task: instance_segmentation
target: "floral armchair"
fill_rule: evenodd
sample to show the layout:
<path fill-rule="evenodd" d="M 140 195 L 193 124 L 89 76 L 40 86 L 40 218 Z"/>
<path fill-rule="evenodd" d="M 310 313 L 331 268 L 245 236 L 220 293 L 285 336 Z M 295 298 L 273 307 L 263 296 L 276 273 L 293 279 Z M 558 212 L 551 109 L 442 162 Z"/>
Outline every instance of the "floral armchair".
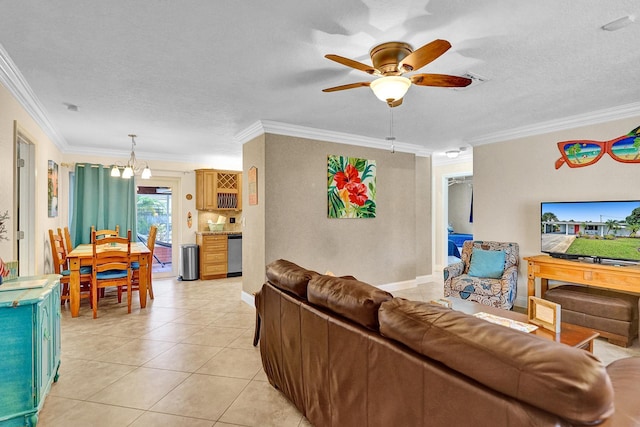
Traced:
<path fill-rule="evenodd" d="M 463 245 L 460 262 L 444 267 L 444 297 L 456 297 L 499 308 L 510 310 L 514 303 L 516 295 L 519 258 L 519 247 L 517 243 L 507 242 L 479 241 L 466 241 Z M 504 251 L 504 267 L 501 275 L 496 278 L 477 277 L 469 274 L 474 249 L 489 251 Z"/>

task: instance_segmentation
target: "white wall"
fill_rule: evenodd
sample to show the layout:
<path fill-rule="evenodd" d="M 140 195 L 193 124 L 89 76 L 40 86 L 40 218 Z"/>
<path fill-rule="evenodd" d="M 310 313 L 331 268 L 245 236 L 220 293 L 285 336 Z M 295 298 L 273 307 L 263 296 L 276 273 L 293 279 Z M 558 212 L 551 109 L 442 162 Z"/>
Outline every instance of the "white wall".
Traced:
<path fill-rule="evenodd" d="M 581 168 L 570 168 L 565 165 L 556 171 L 554 165 L 557 159 L 561 157 L 557 147 L 557 142 L 568 140 L 583 139 L 606 141 L 625 134 L 640 124 L 640 116 L 514 140 L 474 147 L 474 238 L 484 240 L 512 241 L 520 244 L 520 256 L 525 257 L 540 254 L 540 201 L 620 200 L 640 198 L 637 182 L 640 178 L 640 164 L 628 164 L 617 162 L 606 154 L 595 164 Z M 521 260 L 516 305 L 526 307 L 526 263 Z"/>

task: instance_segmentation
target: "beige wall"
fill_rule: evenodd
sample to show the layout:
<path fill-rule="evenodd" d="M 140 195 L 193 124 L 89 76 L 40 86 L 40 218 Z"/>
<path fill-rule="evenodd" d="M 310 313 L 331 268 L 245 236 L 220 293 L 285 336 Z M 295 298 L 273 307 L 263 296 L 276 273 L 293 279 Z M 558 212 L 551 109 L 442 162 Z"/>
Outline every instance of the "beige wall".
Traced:
<path fill-rule="evenodd" d="M 560 156 L 556 143 L 561 141 L 577 139 L 608 140 L 626 134 L 640 123 L 640 117 L 636 117 L 504 142 L 474 147 L 474 238 L 480 239 L 518 242 L 521 257 L 540 254 L 540 201 L 614 200 L 638 199 L 640 195 L 636 188 L 640 173 L 640 165 L 616 162 L 606 154 L 596 164 L 581 168 L 570 168 L 565 165 L 556 171 L 554 164 Z M 516 305 L 526 306 L 526 264 L 520 263 L 518 290 Z"/>
<path fill-rule="evenodd" d="M 257 291 L 264 282 L 266 265 L 265 258 L 265 208 L 266 204 L 265 191 L 266 174 L 265 161 L 265 135 L 263 134 L 248 142 L 243 145 L 243 216 L 244 220 L 243 227 L 243 288 L 245 292 L 251 294 Z M 251 167 L 257 167 L 258 201 L 257 205 L 249 205 L 248 197 L 249 171 Z"/>
<path fill-rule="evenodd" d="M 431 177 L 431 158 L 427 157 L 415 157 L 416 166 L 415 170 L 416 190 L 415 196 L 416 216 L 416 277 L 432 276 L 432 218 Z"/>
<path fill-rule="evenodd" d="M 414 154 L 398 153 L 393 154 L 388 151 L 278 135 L 266 134 L 263 141 L 257 139 L 245 144 L 244 173 L 251 165 L 261 164 L 264 171 L 259 173 L 260 205 L 254 213 L 248 205 L 244 210 L 248 230 L 243 248 L 256 257 L 250 260 L 243 256 L 245 278 L 243 286 L 246 293 L 254 293 L 264 281 L 264 264 L 280 258 L 288 259 L 305 267 L 322 272 L 329 270 L 338 275 L 351 274 L 362 280 L 376 285 L 415 280 L 417 268 L 416 245 L 416 160 Z M 327 219 L 327 157 L 331 154 L 371 159 L 377 162 L 377 217 L 370 219 Z M 264 238 L 261 234 L 258 219 L 264 209 Z M 419 169 L 428 174 L 429 166 L 423 160 Z M 258 247 L 263 241 L 264 249 L 263 259 Z M 251 227 L 258 222 L 255 235 Z M 420 202 L 427 203 L 428 195 Z M 421 188 L 429 187 L 422 181 Z M 422 240 L 428 240 L 423 231 Z"/>

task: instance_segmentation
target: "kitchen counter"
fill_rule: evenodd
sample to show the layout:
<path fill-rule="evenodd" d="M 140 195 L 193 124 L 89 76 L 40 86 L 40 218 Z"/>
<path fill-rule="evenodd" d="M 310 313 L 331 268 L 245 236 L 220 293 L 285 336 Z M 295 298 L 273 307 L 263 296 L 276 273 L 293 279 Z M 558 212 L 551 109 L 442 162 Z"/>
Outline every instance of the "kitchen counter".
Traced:
<path fill-rule="evenodd" d="M 242 235 L 242 232 L 236 231 L 197 231 L 196 234 L 205 235 Z"/>
<path fill-rule="evenodd" d="M 200 279 L 205 280 L 216 279 L 226 277 L 241 276 L 242 272 L 242 233 L 238 231 L 226 231 L 196 231 L 196 243 L 199 247 L 199 261 Z"/>

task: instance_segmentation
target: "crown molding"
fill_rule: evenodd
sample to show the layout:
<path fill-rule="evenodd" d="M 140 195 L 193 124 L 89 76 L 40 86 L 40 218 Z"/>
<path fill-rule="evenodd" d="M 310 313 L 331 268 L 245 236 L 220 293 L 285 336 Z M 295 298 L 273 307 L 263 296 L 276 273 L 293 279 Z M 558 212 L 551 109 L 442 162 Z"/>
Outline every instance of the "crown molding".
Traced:
<path fill-rule="evenodd" d="M 4 47 L 0 43 L 0 81 L 41 128 L 43 131 L 60 151 L 65 152 L 68 147 L 68 144 L 64 137 L 59 133 L 53 124 L 49 119 L 46 111 L 13 61 Z"/>
<path fill-rule="evenodd" d="M 591 112 L 548 121 L 485 135 L 467 140 L 465 142 L 472 145 L 481 145 L 543 134 L 611 121 L 633 117 L 640 115 L 640 102 L 637 102 Z"/>
<path fill-rule="evenodd" d="M 268 133 L 273 134 L 317 140 L 385 150 L 390 150 L 390 141 L 358 135 L 289 124 L 273 121 L 264 120 L 262 121 L 257 121 L 241 132 L 237 134 L 235 138 L 239 143 L 243 144 L 260 135 Z M 418 156 L 427 157 L 431 155 L 432 151 L 422 146 L 395 141 L 395 151 L 414 154 Z"/>

